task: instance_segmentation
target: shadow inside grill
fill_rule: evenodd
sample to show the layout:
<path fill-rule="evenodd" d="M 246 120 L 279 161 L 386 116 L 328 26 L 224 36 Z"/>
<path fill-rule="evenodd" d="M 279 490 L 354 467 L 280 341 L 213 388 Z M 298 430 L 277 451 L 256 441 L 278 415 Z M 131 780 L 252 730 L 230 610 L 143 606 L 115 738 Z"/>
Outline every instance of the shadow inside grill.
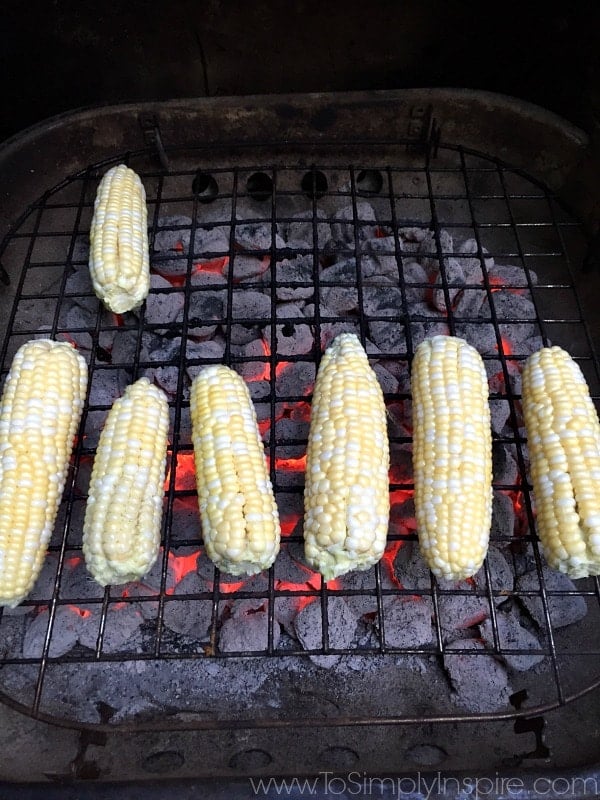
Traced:
<path fill-rule="evenodd" d="M 86 357 L 90 372 L 88 395 L 63 503 L 42 574 L 28 599 L 16 611 L 4 610 L 0 623 L 1 687 L 5 701 L 35 716 L 96 724 L 109 707 L 110 722 L 163 727 L 166 714 L 199 727 L 224 726 L 237 719 L 256 724 L 338 724 L 342 721 L 472 719 L 527 715 L 563 704 L 598 684 L 589 661 L 600 652 L 598 579 L 574 582 L 545 567 L 534 531 L 535 513 L 528 478 L 528 455 L 520 404 L 520 370 L 525 357 L 545 344 L 561 344 L 576 358 L 597 397 L 599 380 L 593 349 L 573 283 L 585 239 L 546 187 L 499 162 L 462 148 L 440 147 L 436 159 L 407 152 L 405 163 L 396 165 L 223 167 L 207 173 L 186 165 L 158 173 L 143 153 L 129 160 L 145 182 L 151 226 L 152 290 L 142 309 L 120 316 L 102 309 L 92 289 L 87 266 L 89 227 L 97 182 L 111 162 L 93 166 L 43 196 L 4 242 L 3 262 L 24 266 L 2 353 L 3 376 L 17 347 L 34 335 L 70 341 Z M 473 579 L 455 584 L 434 580 L 419 557 L 412 497 L 410 367 L 416 345 L 439 333 L 461 335 L 482 353 L 489 379 L 493 429 L 494 497 L 491 545 L 485 566 Z M 311 394 L 322 349 L 342 330 L 358 333 L 386 395 L 391 452 L 391 513 L 386 554 L 378 567 L 323 583 L 302 559 L 302 495 Z M 247 381 L 255 406 L 282 521 L 282 550 L 270 571 L 244 580 L 219 573 L 205 556 L 197 507 L 189 409 L 189 382 L 204 364 L 231 364 Z M 141 582 L 103 590 L 87 576 L 81 553 L 81 532 L 88 483 L 98 436 L 111 403 L 131 381 L 146 375 L 168 393 L 171 417 L 161 553 L 156 566 Z M 528 698 L 524 709 L 510 699 L 525 690 Z"/>

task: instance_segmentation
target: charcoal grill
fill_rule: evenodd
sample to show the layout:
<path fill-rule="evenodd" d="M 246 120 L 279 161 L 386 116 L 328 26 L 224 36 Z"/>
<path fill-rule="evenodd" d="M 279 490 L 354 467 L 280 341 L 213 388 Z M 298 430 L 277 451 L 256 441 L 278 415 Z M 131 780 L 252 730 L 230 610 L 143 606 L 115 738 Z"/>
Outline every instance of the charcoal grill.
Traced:
<path fill-rule="evenodd" d="M 402 134 L 386 137 L 367 129 L 360 140 L 351 136 L 322 97 L 256 107 L 255 121 L 259 130 L 274 114 L 282 127 L 287 119 L 307 120 L 315 141 L 273 142 L 241 141 L 241 112 L 233 134 L 218 145 L 171 144 L 168 104 L 157 116 L 145 111 L 139 120 L 149 142 L 142 148 L 123 147 L 131 135 L 101 148 L 103 158 L 77 164 L 77 169 L 31 197 L 0 245 L 1 274 L 14 297 L 0 357 L 4 377 L 14 351 L 24 340 L 38 335 L 89 341 L 90 379 L 120 367 L 134 380 L 147 369 L 177 367 L 177 390 L 170 404 L 172 418 L 161 559 L 156 593 L 130 596 L 109 589 L 94 596 L 63 592 L 60 583 L 81 546 L 81 508 L 86 496 L 76 478 L 95 451 L 86 438 L 88 419 L 109 407 L 88 397 L 59 520 L 50 548 L 53 570 L 48 594 L 23 603 L 25 612 L 47 610 L 47 625 L 40 654 L 29 658 L 5 648 L 0 675 L 2 703 L 27 717 L 75 731 L 82 743 L 73 768 L 75 777 L 91 777 L 85 748 L 105 745 L 124 731 L 155 743 L 156 757 L 144 760 L 146 772 L 185 775 L 301 773 L 354 768 L 400 773 L 419 766 L 467 769 L 547 764 L 563 769 L 595 759 L 591 741 L 579 753 L 556 752 L 556 743 L 576 735 L 587 706 L 596 708 L 600 643 L 598 579 L 579 581 L 575 590 L 546 588 L 535 527 L 523 431 L 519 427 L 519 394 L 512 377 L 528 353 L 505 344 L 513 326 L 529 323 L 542 343 L 562 344 L 578 360 L 597 399 L 600 376 L 595 350 L 597 324 L 590 290 L 597 276 L 580 272 L 588 250 L 587 229 L 566 208 L 556 191 L 523 169 L 466 142 L 447 139 L 443 132 L 458 129 L 450 108 L 456 97 L 441 93 L 439 107 L 413 103 Z M 278 403 L 306 403 L 305 394 L 280 395 L 276 377 L 283 364 L 319 364 L 323 328 L 350 325 L 368 345 L 370 324 L 391 317 L 364 310 L 362 231 L 375 223 L 360 215 L 365 200 L 377 211 L 377 236 L 393 238 L 401 302 L 391 323 L 403 327 L 406 346 L 370 356 L 409 371 L 416 334 L 429 320 L 411 306 L 409 290 L 430 288 L 426 282 L 408 282 L 402 268 L 407 259 L 398 231 L 405 226 L 433 232 L 430 257 L 439 261 L 445 323 L 452 334 L 465 324 L 492 326 L 497 348 L 483 357 L 503 378 L 504 388 L 491 398 L 508 404 L 512 434 L 494 436 L 494 447 L 510 444 L 516 454 L 519 475 L 513 483 L 495 482 L 495 489 L 511 493 L 522 510 L 524 529 L 517 538 L 508 530 L 497 538 L 531 552 L 539 587 L 529 591 L 494 588 L 489 564 L 484 587 L 476 590 L 489 604 L 494 643 L 481 652 L 498 656 L 523 655 L 521 648 L 503 645 L 495 610 L 499 598 L 536 596 L 542 603 L 544 633 L 538 653 L 547 659 L 544 675 L 523 673 L 506 708 L 458 709 L 451 704 L 449 683 L 436 683 L 429 697 L 419 696 L 427 682 L 406 677 L 402 663 L 421 658 L 441 659 L 449 650 L 438 620 L 430 646 L 393 647 L 385 642 L 387 598 L 407 595 L 430 598 L 436 613 L 444 596 L 470 594 L 470 590 L 441 588 L 435 580 L 419 592 L 386 582 L 383 563 L 374 570 L 372 587 L 348 588 L 308 582 L 301 588 L 283 588 L 275 566 L 258 588 L 235 584 L 214 570 L 210 589 L 181 595 L 169 592 L 169 557 L 201 545 L 198 535 L 179 536 L 173 522 L 174 503 L 194 496 L 193 489 L 179 486 L 177 466 L 191 459 L 191 446 L 184 421 L 190 407 L 185 390 L 185 366 L 221 361 L 238 368 L 252 361 L 266 366 L 270 428 L 274 431 Z M 181 294 L 184 312 L 176 322 L 148 322 L 143 315 L 117 318 L 101 310 L 92 293 L 70 290 L 70 276 L 83 263 L 81 242 L 88 230 L 97 182 L 107 168 L 123 161 L 140 173 L 148 194 L 151 246 L 160 230 L 190 234 L 189 252 L 168 255 L 185 267 L 179 284 L 153 290 L 157 295 Z M 191 664 L 201 677 L 205 665 L 248 661 L 274 665 L 279 689 L 264 690 L 239 713 L 236 695 L 207 696 L 205 707 L 187 709 L 173 695 L 161 710 L 115 721 L 113 707 L 96 699 L 96 718 L 56 699 L 56 686 L 67 688 L 77 669 L 99 667 L 102 681 L 133 664 L 167 662 L 189 680 Z M 308 353 L 281 355 L 275 346 L 263 355 L 242 356 L 227 333 L 234 325 L 265 326 L 272 342 L 298 324 L 298 317 L 276 313 L 278 290 L 284 286 L 272 265 L 298 253 L 276 242 L 280 226 L 297 221 L 298 208 L 310 230 L 311 281 L 296 281 L 293 286 L 314 289 L 315 313 L 301 321 L 313 329 L 315 343 Z M 195 239 L 206 225 L 226 228 L 228 247 L 204 252 L 204 260 L 229 259 L 223 314 L 210 321 L 225 332 L 223 357 L 186 358 L 192 295 L 209 289 L 191 280 L 196 271 Z M 319 225 L 349 224 L 353 234 L 340 251 L 357 259 L 358 313 L 320 313 L 319 294 L 341 283 L 319 278 L 329 254 L 319 244 Z M 226 600 L 264 600 L 268 636 L 260 649 L 219 650 L 220 609 Z M 339 647 L 329 641 L 329 608 L 334 598 L 374 597 L 379 638 L 375 643 Z M 276 603 L 288 597 L 320 603 L 322 629 L 317 646 L 306 649 L 292 640 L 282 650 L 274 639 Z M 165 629 L 163 615 L 169 603 L 204 603 L 210 605 L 210 629 L 200 646 L 185 647 Z M 143 651 L 105 652 L 104 639 L 120 608 L 153 607 Z M 52 656 L 55 621 L 62 608 L 73 606 L 97 619 L 95 646 Z M 367 680 L 336 679 L 335 671 L 313 670 L 311 682 L 299 687 L 284 672 L 308 661 L 310 656 L 376 659 L 380 669 Z M 502 290 L 531 293 L 535 319 L 508 316 L 496 308 L 496 285 L 485 262 L 488 257 L 522 267 L 524 282 L 503 282 Z M 271 278 L 237 279 L 235 229 L 250 224 L 270 229 L 268 246 L 254 248 L 251 255 L 270 260 Z M 473 237 L 483 279 L 475 283 L 457 284 L 446 272 L 447 259 L 465 254 L 443 250 L 443 231 L 449 229 L 459 238 Z M 230 743 L 230 760 L 206 771 L 186 773 L 181 756 L 192 734 L 206 743 L 210 734 Z M 278 468 L 278 448 L 305 445 L 307 441 L 270 438 L 266 446 L 276 495 L 302 496 L 301 471 L 292 482 Z M 326 741 L 306 760 L 284 765 L 282 743 L 293 742 L 303 728 L 316 731 Z M 272 301 L 270 318 L 233 313 L 233 297 L 243 288 L 265 291 Z M 73 139 L 93 122 L 101 133 L 133 125 L 130 109 L 82 114 Z M 581 597 L 589 605 L 586 619 L 573 628 L 555 629 L 551 603 Z M 183 341 L 176 354 L 156 360 L 144 357 L 143 336 L 154 331 Z M 132 360 L 114 363 L 102 343 L 106 334 L 129 331 L 136 340 Z M 482 293 L 490 308 L 488 319 L 458 313 L 453 298 L 457 290 Z M 379 110 L 390 113 L 381 96 L 348 100 L 349 111 L 363 121 Z M 94 306 L 88 324 L 66 324 L 64 311 L 75 301 Z M 488 736 L 478 755 L 456 747 L 466 730 Z M 544 176 L 561 184 L 570 166 L 567 148 Z M 411 492 L 410 475 L 390 482 L 390 492 Z M 217 100 L 203 121 L 234 114 Z M 6 676 L 25 675 L 20 692 L 6 689 Z M 410 396 L 401 388 L 386 395 L 386 402 L 406 403 Z M 410 92 L 384 96 L 397 113 Z M 284 538 L 286 549 L 299 545 L 302 538 L 296 526 Z M 388 549 L 416 537 L 391 531 Z M 471 659 L 482 655 L 454 643 L 451 653 Z M 194 118 L 195 108 L 175 108 L 172 116 Z M 394 432 L 392 445 L 409 445 L 411 436 Z M 175 213 L 190 216 L 191 223 L 163 222 Z M 337 215 L 341 203 L 352 208 L 350 220 Z M 584 219 L 590 208 L 582 201 L 577 210 Z M 49 139 L 46 128 L 30 136 Z M 15 619 L 4 613 L 0 628 Z M 15 194 L 32 194 L 27 185 Z M 10 155 L 18 166 L 23 154 Z M 363 752 L 359 742 L 372 737 Z M 153 264 L 160 271 L 160 253 Z"/>

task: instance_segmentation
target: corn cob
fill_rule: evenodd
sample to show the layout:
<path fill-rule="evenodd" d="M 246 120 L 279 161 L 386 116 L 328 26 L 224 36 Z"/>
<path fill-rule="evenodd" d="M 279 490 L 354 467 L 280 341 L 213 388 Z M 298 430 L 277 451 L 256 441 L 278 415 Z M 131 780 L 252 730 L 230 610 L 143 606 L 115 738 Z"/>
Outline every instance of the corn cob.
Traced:
<path fill-rule="evenodd" d="M 420 549 L 430 569 L 437 577 L 456 581 L 471 577 L 481 567 L 487 551 L 491 524 L 492 493 L 491 428 L 487 376 L 481 357 L 475 349 L 462 339 L 448 336 L 436 336 L 421 343 L 415 353 L 412 369 L 414 499 Z"/>
<path fill-rule="evenodd" d="M 522 406 L 527 433 L 532 480 L 537 509 L 537 527 L 544 554 L 550 566 L 574 578 L 600 574 L 600 423 L 586 381 L 579 367 L 564 349 L 555 346 L 542 349 L 530 356 L 524 366 L 522 377 Z"/>
<path fill-rule="evenodd" d="M 320 364 L 314 389 L 307 452 L 304 528 L 305 556 L 308 563 L 322 574 L 327 581 L 352 570 L 364 570 L 378 562 L 384 554 L 389 520 L 389 450 L 384 399 L 378 381 L 359 340 L 354 334 L 345 333 L 336 337 L 324 354 Z"/>
<path fill-rule="evenodd" d="M 141 579 L 154 564 L 159 550 L 169 417 L 167 400 L 163 392 L 145 377 L 126 388 L 124 395 L 115 401 L 109 413 L 99 440 L 91 477 L 83 529 L 83 552 L 88 570 L 100 585 L 119 584 Z"/>
<path fill-rule="evenodd" d="M 198 497 L 204 542 L 208 556 L 223 571 L 233 575 L 252 575 L 271 567 L 279 551 L 280 539 L 279 517 L 255 413 L 246 384 L 236 372 L 223 365 L 212 365 L 202 369 L 193 381 L 190 399 Z"/>
<path fill-rule="evenodd" d="M 95 293 L 112 312 L 121 314 L 139 306 L 147 296 L 150 286 L 146 196 L 142 182 L 134 171 L 122 164 L 107 170 L 98 187 L 90 233 L 90 250 L 89 267 Z"/>
<path fill-rule="evenodd" d="M 0 605 L 15 607 L 29 594 L 39 574 L 55 521 L 66 478 L 73 442 L 83 408 L 87 383 L 87 367 L 85 361 L 70 344 L 41 339 L 27 342 L 15 354 L 0 403 Z"/>

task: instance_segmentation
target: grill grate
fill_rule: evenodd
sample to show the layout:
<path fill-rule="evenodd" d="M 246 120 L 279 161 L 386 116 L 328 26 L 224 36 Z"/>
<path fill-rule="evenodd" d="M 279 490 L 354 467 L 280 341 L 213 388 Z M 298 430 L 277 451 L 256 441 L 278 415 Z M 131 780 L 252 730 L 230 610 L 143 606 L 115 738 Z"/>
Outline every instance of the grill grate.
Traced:
<path fill-rule="evenodd" d="M 301 322 L 310 325 L 318 344 L 331 324 L 356 328 L 364 345 L 369 343 L 372 322 L 402 326 L 406 346 L 376 355 L 407 373 L 420 332 L 433 320 L 410 302 L 411 291 L 431 289 L 429 282 L 408 281 L 404 268 L 409 258 L 398 232 L 407 227 L 433 231 L 433 251 L 425 255 L 438 261 L 445 310 L 435 319 L 459 335 L 464 324 L 492 328 L 496 349 L 483 355 L 486 365 L 503 376 L 503 389 L 490 397 L 508 404 L 511 435 L 494 435 L 494 449 L 509 445 L 517 455 L 518 479 L 513 483 L 494 482 L 495 490 L 510 494 L 522 512 L 524 531 L 503 531 L 494 541 L 531 554 L 540 587 L 530 591 L 495 586 L 489 562 L 485 566 L 486 586 L 474 592 L 487 600 L 494 643 L 476 653 L 453 642 L 452 653 L 475 659 L 480 654 L 523 655 L 524 650 L 506 645 L 498 626 L 496 605 L 501 598 L 540 598 L 543 610 L 540 650 L 551 666 L 544 695 L 534 707 L 478 713 L 423 713 L 419 720 L 473 720 L 528 715 L 564 704 L 598 686 L 600 679 L 588 676 L 575 686 L 566 681 L 567 662 L 600 654 L 599 635 L 582 636 L 593 628 L 600 598 L 599 579 L 579 581 L 575 590 L 555 590 L 545 585 L 535 528 L 515 373 L 528 352 L 506 346 L 512 326 L 531 324 L 543 343 L 561 344 L 578 359 L 596 398 L 600 380 L 592 340 L 575 290 L 574 269 L 580 262 L 585 237 L 546 187 L 499 161 L 460 147 L 439 147 L 439 160 L 411 153 L 405 165 L 315 166 L 280 165 L 207 168 L 173 167 L 169 172 L 153 170 L 147 150 L 92 166 L 56 186 L 25 212 L 0 247 L 0 260 L 20 279 L 0 358 L 3 379 L 16 349 L 31 336 L 89 339 L 90 386 L 61 511 L 49 551 L 50 589 L 46 596 L 26 600 L 21 607 L 32 614 L 49 613 L 39 656 L 26 657 L 5 646 L 0 663 L 4 666 L 26 666 L 37 671 L 31 699 L 24 701 L 4 692 L 4 701 L 31 715 L 47 719 L 42 698 L 49 666 L 85 663 L 111 663 L 338 655 L 385 656 L 391 659 L 448 654 L 449 650 L 440 622 L 440 601 L 451 595 L 474 596 L 470 588 L 443 588 L 432 576 L 429 588 L 404 588 L 385 579 L 391 558 L 375 567 L 369 588 L 326 587 L 313 575 L 299 588 L 285 588 L 274 564 L 262 586 L 231 582 L 214 568 L 207 591 L 174 595 L 169 586 L 169 568 L 201 546 L 200 534 L 182 537 L 174 525 L 174 504 L 196 497 L 194 489 L 180 483 L 181 468 L 192 460 L 186 368 L 222 361 L 237 368 L 254 361 L 265 366 L 269 383 L 269 428 L 274 431 L 280 403 L 299 404 L 311 399 L 303 394 L 281 395 L 277 376 L 284 365 L 298 362 L 318 366 L 321 349 L 317 343 L 308 353 L 281 355 L 276 347 L 258 356 L 241 355 L 230 335 L 234 325 L 263 326 L 274 343 L 299 317 L 278 313 L 278 290 L 290 284 L 278 279 L 276 265 L 299 252 L 277 242 L 279 227 L 298 222 L 297 209 L 301 208 L 313 242 L 302 252 L 312 260 L 312 280 L 294 282 L 294 287 L 313 289 L 314 314 Z M 127 370 L 129 381 L 156 367 L 177 367 L 177 390 L 171 404 L 171 427 L 160 565 L 155 593 L 124 595 L 121 586 L 78 595 L 62 588 L 71 560 L 79 558 L 85 493 L 79 480 L 94 453 L 91 429 L 110 404 L 94 400 L 95 382 L 117 369 Z M 178 231 L 191 241 L 186 253 L 169 253 L 168 260 L 185 264 L 185 278 L 176 285 L 152 289 L 154 295 L 180 294 L 184 309 L 178 322 L 149 322 L 143 313 L 118 318 L 101 309 L 92 292 L 72 291 L 69 280 L 78 266 L 86 266 L 81 247 L 88 232 L 96 186 L 105 169 L 123 159 L 139 172 L 147 190 L 152 247 L 159 231 Z M 216 288 L 193 281 L 197 259 L 195 245 L 201 228 L 223 228 L 229 246 L 203 250 L 203 260 L 229 259 L 224 314 L 212 321 L 225 335 L 223 357 L 188 358 L 186 348 L 194 323 L 189 313 L 193 296 Z M 392 239 L 402 303 L 395 317 L 365 311 L 365 299 L 373 283 L 365 283 L 363 231 L 377 226 L 376 237 Z M 386 641 L 387 598 L 416 595 L 432 600 L 435 622 L 433 644 L 417 647 L 392 647 Z M 223 604 L 245 599 L 264 599 L 267 617 L 266 647 L 257 650 L 219 650 L 219 628 Z M 378 640 L 359 647 L 335 647 L 329 637 L 331 598 L 376 597 Z M 321 645 L 309 650 L 290 639 L 283 648 L 274 640 L 276 603 L 283 598 L 321 602 Z M 163 623 L 167 605 L 182 602 L 210 605 L 210 633 L 200 644 L 184 648 Z M 498 288 L 486 264 L 489 257 L 520 266 L 526 283 L 504 281 L 502 291 L 528 291 L 535 309 L 535 320 L 505 315 L 494 298 Z M 59 657 L 52 654 L 58 612 L 65 606 L 93 616 L 98 629 L 94 648 L 77 647 Z M 350 225 L 351 234 L 334 255 L 356 258 L 356 278 L 352 283 L 321 279 L 322 268 L 332 257 L 320 246 L 319 225 Z M 106 652 L 104 638 L 126 606 L 148 609 L 144 650 Z M 243 253 L 236 241 L 236 230 L 245 225 L 268 226 L 271 242 L 251 254 L 271 262 L 270 277 L 237 278 L 236 263 Z M 474 239 L 483 281 L 465 284 L 452 280 L 447 259 L 465 257 L 464 252 L 446 252 L 445 231 Z M 303 489 L 301 469 L 292 479 L 277 468 L 280 447 L 305 446 L 307 441 L 270 438 L 267 449 L 276 496 L 297 508 Z M 577 645 L 554 626 L 552 603 L 571 596 L 586 598 L 589 616 L 579 629 Z M 269 319 L 234 313 L 234 296 L 244 288 L 266 292 L 272 305 Z M 358 313 L 323 313 L 320 301 L 324 291 L 344 285 L 358 294 Z M 175 354 L 156 360 L 144 359 L 144 336 L 157 332 L 182 342 Z M 489 305 L 490 317 L 457 314 L 454 297 L 458 291 L 481 292 Z M 132 360 L 115 363 L 104 342 L 113 334 L 133 333 L 135 343 Z M 324 724 L 378 724 L 413 721 L 412 714 L 385 713 L 327 720 Z M 65 324 L 65 313 L 75 301 L 88 310 L 90 325 Z M 391 476 L 390 492 L 409 494 L 413 489 L 409 476 Z M 390 554 L 416 535 L 391 530 L 387 541 Z M 283 548 L 293 552 L 303 541 L 296 525 L 283 536 Z M 410 396 L 401 388 L 386 395 L 386 403 L 407 405 Z M 361 216 L 365 198 L 377 210 L 377 222 Z M 409 446 L 411 435 L 391 435 L 392 446 Z M 343 203 L 352 207 L 351 219 L 341 219 L 336 211 Z M 163 221 L 179 213 L 191 218 L 191 224 Z M 249 722 L 256 726 L 289 724 L 285 719 Z M 0 620 L 0 635 L 12 617 L 6 610 Z M 226 722 L 203 720 L 197 727 L 224 726 Z M 155 253 L 153 265 L 160 272 L 163 257 Z M 309 718 L 288 720 L 290 724 L 309 724 Z"/>

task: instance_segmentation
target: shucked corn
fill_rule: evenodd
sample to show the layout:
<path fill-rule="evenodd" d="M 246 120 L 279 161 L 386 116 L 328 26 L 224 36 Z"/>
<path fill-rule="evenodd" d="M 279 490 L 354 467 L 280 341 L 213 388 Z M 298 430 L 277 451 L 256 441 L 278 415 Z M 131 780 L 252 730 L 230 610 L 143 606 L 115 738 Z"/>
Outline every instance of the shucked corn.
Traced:
<path fill-rule="evenodd" d="M 143 185 L 139 177 L 133 170 L 122 164 L 107 170 L 98 187 L 90 233 L 90 248 L 89 267 L 94 289 L 97 295 L 110 310 L 119 315 L 140 305 L 148 295 L 150 284 L 146 197 Z"/>
<path fill-rule="evenodd" d="M 542 349 L 530 356 L 524 366 L 522 377 L 522 405 L 528 440 L 531 473 L 537 509 L 537 528 L 546 559 L 550 565 L 574 578 L 600 574 L 600 423 L 584 377 L 578 365 L 562 348 L 556 346 Z"/>
<path fill-rule="evenodd" d="M 329 580 L 354 569 L 363 570 L 378 562 L 384 554 L 389 518 L 389 450 L 383 394 L 360 341 L 354 334 L 345 333 L 337 336 L 322 357 L 314 389 L 307 453 L 304 526 L 305 554 L 308 563 Z"/>
<path fill-rule="evenodd" d="M 83 529 L 83 552 L 89 571 L 101 585 L 120 584 L 142 578 L 154 564 L 159 550 L 169 418 L 167 401 L 163 392 L 146 378 L 142 378 L 127 388 L 123 396 L 114 402 L 99 440 L 91 477 Z"/>
<path fill-rule="evenodd" d="M 37 579 L 54 525 L 67 473 L 73 442 L 83 408 L 87 383 L 87 367 L 84 360 L 70 344 L 45 340 L 33 340 L 21 346 L 14 357 L 6 382 L 0 406 L 0 605 L 15 607 L 27 596 Z"/>
<path fill-rule="evenodd" d="M 280 543 L 280 527 L 278 511 L 267 469 L 264 450 L 248 388 L 239 374 L 225 366 L 216 364 L 203 368 L 193 381 L 190 402 L 198 497 L 204 543 L 209 557 L 222 570 L 233 575 L 252 575 L 270 567 L 278 554 Z"/>
<path fill-rule="evenodd" d="M 464 340 L 448 336 L 436 336 L 421 343 L 415 353 L 412 368 L 414 499 L 420 549 L 431 571 L 440 578 L 459 580 L 472 576 L 481 567 L 487 551 L 491 524 L 492 493 L 491 428 L 487 378 L 483 362 L 477 351 Z"/>

